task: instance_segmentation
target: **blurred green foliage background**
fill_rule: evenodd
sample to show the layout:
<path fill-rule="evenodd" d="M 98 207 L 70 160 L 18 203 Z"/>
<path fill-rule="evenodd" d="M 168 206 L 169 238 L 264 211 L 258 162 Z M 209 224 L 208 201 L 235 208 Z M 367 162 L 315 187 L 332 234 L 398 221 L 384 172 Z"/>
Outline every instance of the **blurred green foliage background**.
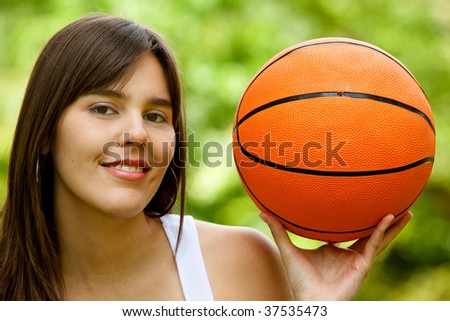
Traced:
<path fill-rule="evenodd" d="M 267 227 L 258 218 L 258 211 L 246 194 L 239 180 L 229 148 L 234 113 L 241 95 L 250 79 L 263 64 L 276 53 L 289 46 L 313 38 L 337 36 L 354 38 L 372 43 L 391 53 L 406 65 L 421 84 L 432 106 L 437 130 L 436 160 L 430 181 L 422 195 L 413 207 L 414 219 L 386 251 L 379 257 L 356 299 L 361 300 L 450 300 L 450 151 L 450 122 L 449 118 L 450 84 L 450 2 L 446 0 L 351 1 L 301 0 L 146 0 L 24 0 L 20 1 L 0 0 L 0 205 L 5 198 L 7 165 L 10 146 L 21 101 L 32 66 L 45 43 L 56 31 L 70 22 L 86 14 L 104 12 L 126 17 L 152 27 L 162 33 L 176 53 L 182 73 L 189 135 L 201 144 L 189 157 L 199 165 L 189 168 L 188 201 L 188 212 L 198 218 L 225 224 L 253 226 L 269 235 Z M 205 159 L 203 152 L 211 141 L 219 142 L 224 152 L 224 156 Z M 320 243 L 293 236 L 294 241 L 300 246 L 313 248 Z M 207 166 L 206 161 L 215 162 L 218 166 Z M 215 148 L 206 151 L 214 154 Z"/>

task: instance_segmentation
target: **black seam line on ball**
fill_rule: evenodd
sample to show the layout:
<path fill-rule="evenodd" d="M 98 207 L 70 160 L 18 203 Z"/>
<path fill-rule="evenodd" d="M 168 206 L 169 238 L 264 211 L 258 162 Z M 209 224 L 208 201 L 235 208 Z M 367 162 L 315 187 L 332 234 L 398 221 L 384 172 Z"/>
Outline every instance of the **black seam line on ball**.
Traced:
<path fill-rule="evenodd" d="M 410 71 L 398 60 L 394 57 L 388 53 L 382 50 L 367 45 L 363 43 L 358 43 L 350 41 L 342 40 L 332 40 L 328 41 L 324 41 L 310 44 L 306 44 L 295 47 L 290 50 L 279 57 L 273 61 L 263 69 L 259 71 L 257 75 L 253 79 L 247 87 L 248 89 L 254 81 L 263 73 L 275 63 L 280 60 L 294 52 L 305 48 L 323 45 L 334 44 L 344 44 L 353 45 L 366 48 L 377 52 L 385 56 L 393 61 L 397 64 L 414 80 L 421 90 L 423 94 L 427 97 L 423 89 Z"/>
<path fill-rule="evenodd" d="M 288 220 L 287 220 L 273 212 L 269 211 L 269 213 L 275 216 L 279 219 L 287 223 L 288 224 L 300 229 L 307 231 L 318 233 L 334 234 L 335 235 L 342 234 L 346 234 L 362 232 L 377 228 L 377 225 L 370 226 L 370 227 L 352 230 L 344 231 L 333 231 L 319 230 L 306 227 L 293 223 Z M 405 213 L 410 206 L 408 208 L 398 214 L 395 214 L 394 217 L 396 218 L 400 215 Z"/>
<path fill-rule="evenodd" d="M 421 165 L 429 162 L 434 164 L 434 157 L 432 156 L 427 157 L 406 165 L 398 167 L 375 170 L 359 171 L 331 171 L 317 170 L 302 168 L 292 167 L 279 164 L 266 160 L 262 159 L 257 156 L 252 154 L 243 148 L 239 141 L 238 145 L 243 154 L 249 159 L 253 161 L 262 165 L 280 170 L 302 174 L 312 175 L 319 176 L 329 176 L 348 177 L 371 176 L 389 174 L 395 173 L 411 169 Z"/>
<path fill-rule="evenodd" d="M 265 206 L 253 192 L 246 182 L 238 166 L 237 165 L 237 170 L 240 177 L 243 183 L 247 189 L 251 194 L 257 201 L 266 211 L 274 216 L 290 225 L 303 230 L 313 232 L 319 233 L 334 234 L 347 234 L 359 232 L 363 232 L 368 230 L 376 228 L 377 225 L 371 226 L 366 228 L 344 231 L 329 231 L 314 229 L 299 225 L 288 220 L 280 216 Z M 395 218 L 404 213 L 408 210 L 420 195 L 422 191 L 421 191 L 418 196 L 414 199 L 408 207 L 399 213 L 393 214 Z M 236 157 L 235 160 L 236 163 Z"/>
<path fill-rule="evenodd" d="M 427 100 L 429 100 L 425 92 L 419 83 L 414 76 L 399 60 L 388 53 L 378 48 L 367 45 L 363 43 L 358 43 L 346 40 L 331 40 L 329 41 L 325 40 L 317 43 L 308 44 L 304 44 L 293 48 L 276 59 L 269 64 L 258 72 L 251 81 L 248 85 L 246 91 L 247 91 L 256 79 L 269 68 L 275 63 L 280 60 L 294 52 L 305 48 L 323 45 L 334 44 L 345 44 L 358 46 L 366 48 L 377 52 L 385 56 L 393 61 L 401 67 L 414 81 L 421 90 Z M 236 115 L 236 119 L 239 114 L 240 108 L 240 104 L 239 104 Z M 242 96 L 241 102 L 243 98 Z"/>
<path fill-rule="evenodd" d="M 282 98 L 268 103 L 258 107 L 254 109 L 241 118 L 237 123 L 234 129 L 235 130 L 245 121 L 249 118 L 258 113 L 266 109 L 282 104 L 294 101 L 309 99 L 319 98 L 324 97 L 341 97 L 343 96 L 351 98 L 360 99 L 368 99 L 380 102 L 389 104 L 407 110 L 416 114 L 424 119 L 430 127 L 435 135 L 435 129 L 432 122 L 427 115 L 418 109 L 414 107 L 396 100 L 385 97 L 364 93 L 350 92 L 317 92 L 315 93 L 311 93 L 291 96 Z"/>

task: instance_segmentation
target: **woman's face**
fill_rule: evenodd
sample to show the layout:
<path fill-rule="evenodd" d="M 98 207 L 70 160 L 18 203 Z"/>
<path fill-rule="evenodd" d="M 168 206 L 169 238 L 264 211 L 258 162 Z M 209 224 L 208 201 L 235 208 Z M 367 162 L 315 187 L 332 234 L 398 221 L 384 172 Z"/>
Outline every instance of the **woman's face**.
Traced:
<path fill-rule="evenodd" d="M 162 67 L 154 55 L 144 54 L 124 75 L 117 85 L 85 95 L 80 97 L 65 110 L 58 124 L 55 139 L 52 146 L 52 152 L 54 164 L 54 188 L 55 210 L 59 208 L 79 210 L 85 208 L 93 209 L 112 216 L 129 217 L 140 213 L 153 197 L 160 185 L 167 168 L 174 154 L 175 138 L 172 115 L 172 108 L 167 82 Z"/>

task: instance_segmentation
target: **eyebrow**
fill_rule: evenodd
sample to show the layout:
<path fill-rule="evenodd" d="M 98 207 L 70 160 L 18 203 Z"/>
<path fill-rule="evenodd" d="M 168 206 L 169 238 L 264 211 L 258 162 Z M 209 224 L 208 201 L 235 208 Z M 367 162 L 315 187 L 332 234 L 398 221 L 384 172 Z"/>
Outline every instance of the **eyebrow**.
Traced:
<path fill-rule="evenodd" d="M 130 97 L 124 93 L 120 91 L 115 90 L 106 88 L 101 88 L 103 89 L 98 89 L 90 92 L 87 94 L 91 95 L 95 95 L 99 96 L 117 98 L 122 100 L 126 100 Z M 172 105 L 171 100 L 160 97 L 152 97 L 146 101 L 147 105 L 154 105 L 164 107 L 172 107 Z"/>

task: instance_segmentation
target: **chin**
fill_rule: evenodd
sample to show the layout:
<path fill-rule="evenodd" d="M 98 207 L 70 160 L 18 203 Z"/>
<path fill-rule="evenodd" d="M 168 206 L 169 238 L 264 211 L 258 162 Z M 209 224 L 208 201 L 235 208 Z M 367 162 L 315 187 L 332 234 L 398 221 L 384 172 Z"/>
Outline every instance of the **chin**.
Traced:
<path fill-rule="evenodd" d="M 118 218 L 124 219 L 131 218 L 143 213 L 145 206 L 143 207 L 129 207 L 120 206 L 116 207 L 110 207 L 106 209 L 104 211 L 109 217 Z"/>
<path fill-rule="evenodd" d="M 123 193 L 123 194 L 110 199 L 107 204 L 103 204 L 103 211 L 109 215 L 109 216 L 121 218 L 127 218 L 135 216 L 143 212 L 144 209 L 150 201 L 152 199 L 141 195 L 135 195 L 128 193 Z"/>

